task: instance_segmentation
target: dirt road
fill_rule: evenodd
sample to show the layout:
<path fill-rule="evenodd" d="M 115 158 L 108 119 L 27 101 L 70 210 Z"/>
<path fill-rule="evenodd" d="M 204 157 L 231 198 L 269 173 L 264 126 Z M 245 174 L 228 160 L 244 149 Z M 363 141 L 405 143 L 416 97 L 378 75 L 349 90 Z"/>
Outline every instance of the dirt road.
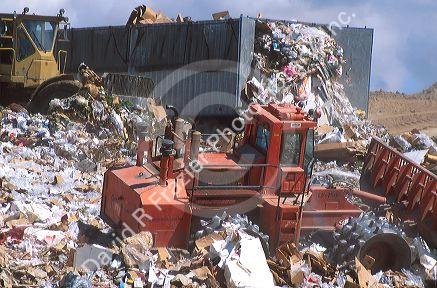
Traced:
<path fill-rule="evenodd" d="M 423 131 L 430 136 L 437 136 L 437 83 L 430 88 L 420 93 L 409 95 L 399 93 L 381 92 L 372 92 L 369 101 L 369 119 L 386 126 L 391 134 L 398 134 L 410 131 L 415 128 Z"/>

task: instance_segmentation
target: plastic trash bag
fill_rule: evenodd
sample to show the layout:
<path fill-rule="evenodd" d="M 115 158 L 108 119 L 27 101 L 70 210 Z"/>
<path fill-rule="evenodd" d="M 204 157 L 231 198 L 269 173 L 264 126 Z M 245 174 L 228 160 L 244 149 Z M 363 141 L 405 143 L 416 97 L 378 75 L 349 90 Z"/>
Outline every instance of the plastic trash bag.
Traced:
<path fill-rule="evenodd" d="M 432 139 L 428 136 L 424 134 L 413 134 L 412 138 L 412 142 L 413 144 L 416 149 L 426 149 L 432 146 L 434 146 L 436 145 Z"/>
<path fill-rule="evenodd" d="M 420 287 L 424 287 L 424 285 L 420 276 L 415 275 L 411 272 L 405 269 L 401 269 L 402 273 L 407 277 L 407 279 L 404 284 L 405 286 Z"/>
<path fill-rule="evenodd" d="M 318 144 L 331 143 L 339 143 L 346 142 L 346 141 L 342 132 L 337 128 L 335 128 L 334 131 L 331 132 L 326 134 L 318 143 Z"/>
<path fill-rule="evenodd" d="M 412 145 L 401 136 L 399 135 L 392 138 L 393 146 L 394 146 L 402 151 L 400 152 L 405 152 L 409 151 L 412 147 Z"/>
<path fill-rule="evenodd" d="M 69 272 L 64 278 L 63 282 L 65 283 L 60 287 L 63 288 L 93 288 L 92 285 L 92 283 L 88 280 L 80 277 L 76 275 L 72 272 Z"/>
<path fill-rule="evenodd" d="M 404 153 L 404 156 L 409 159 L 415 163 L 419 165 L 423 163 L 428 152 L 428 149 L 424 149 L 426 150 L 422 150 L 412 151 Z"/>

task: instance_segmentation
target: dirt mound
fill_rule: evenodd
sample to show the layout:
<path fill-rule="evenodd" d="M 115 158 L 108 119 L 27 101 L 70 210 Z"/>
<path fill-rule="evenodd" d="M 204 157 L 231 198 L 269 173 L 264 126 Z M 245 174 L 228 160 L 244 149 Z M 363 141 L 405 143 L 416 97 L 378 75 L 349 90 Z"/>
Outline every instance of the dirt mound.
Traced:
<path fill-rule="evenodd" d="M 403 93 L 395 92 L 375 91 L 370 93 L 369 104 L 369 119 L 376 123 L 384 125 L 388 129 L 391 134 L 398 134 L 416 129 L 422 130 L 431 136 L 437 136 L 437 82 L 429 88 L 422 91 L 423 92 L 408 95 Z"/>

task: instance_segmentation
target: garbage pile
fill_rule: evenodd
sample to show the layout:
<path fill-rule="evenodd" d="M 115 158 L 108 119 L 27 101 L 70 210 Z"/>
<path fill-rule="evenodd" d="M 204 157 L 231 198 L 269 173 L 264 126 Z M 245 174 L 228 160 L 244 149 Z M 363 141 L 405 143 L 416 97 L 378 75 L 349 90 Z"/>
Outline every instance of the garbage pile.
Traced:
<path fill-rule="evenodd" d="M 427 135 L 417 130 L 412 130 L 411 132 L 405 133 L 402 135 L 398 135 L 391 137 L 390 141 L 390 145 L 395 148 L 404 155 L 415 163 L 421 165 L 429 170 L 435 174 L 437 174 L 437 146 L 436 142 Z"/>
<path fill-rule="evenodd" d="M 144 5 L 140 5 L 133 10 L 127 21 L 126 26 L 142 25 L 148 24 L 152 24 L 169 23 L 176 22 L 180 23 L 187 22 L 193 22 L 190 16 L 183 17 L 180 12 L 174 20 L 170 18 L 160 12 L 156 12 L 148 6 Z M 217 16 L 219 19 L 221 14 Z"/>
<path fill-rule="evenodd" d="M 31 116 L 3 110 L 2 127 L 1 132 L 3 141 L 10 140 L 0 143 L 0 160 L 1 208 L 0 212 L 2 253 L 3 287 L 11 287 L 16 284 L 39 285 L 50 278 L 62 275 L 70 253 L 80 242 L 79 238 L 83 236 L 80 227 L 82 222 L 93 227 L 97 230 L 104 229 L 107 225 L 98 217 L 100 208 L 100 188 L 103 182 L 104 167 L 92 158 L 92 151 L 103 151 L 110 154 L 110 148 L 105 151 L 105 143 L 72 125 L 68 126 L 70 130 L 50 132 L 48 118 L 39 115 Z"/>
<path fill-rule="evenodd" d="M 148 6 L 144 5 L 140 5 L 134 9 L 128 19 L 126 26 L 143 25 L 151 24 L 170 23 L 174 22 L 181 23 L 189 23 L 194 22 L 190 16 L 183 17 L 180 12 L 175 19 L 170 18 L 160 12 L 156 12 Z M 228 11 L 221 11 L 212 14 L 213 20 L 225 20 L 232 19 Z"/>
<path fill-rule="evenodd" d="M 263 103 L 275 102 L 280 103 L 293 103 L 299 105 L 308 111 L 310 109 L 320 109 L 327 100 L 340 101 L 328 105 L 334 105 L 337 109 L 346 110 L 344 115 L 350 115 L 354 112 L 349 102 L 342 91 L 342 86 L 335 81 L 336 77 L 342 75 L 343 50 L 335 42 L 333 38 L 320 27 L 314 27 L 302 24 L 294 24 L 278 22 L 257 22 L 254 59 L 256 68 L 260 70 L 265 79 L 252 78 L 249 82 L 250 96 Z M 312 88 L 317 86 L 317 92 Z"/>
<path fill-rule="evenodd" d="M 363 212 L 358 218 L 349 218 L 339 225 L 334 233 L 332 239 L 316 238 L 312 235 L 300 241 L 300 250 L 293 244 L 287 243 L 279 247 L 276 251 L 275 258 L 268 264 L 271 266 L 273 275 L 279 275 L 277 285 L 286 285 L 294 287 L 432 287 L 437 278 L 437 251 L 431 251 L 424 241 L 419 236 L 409 237 L 407 227 L 400 221 L 393 218 L 389 205 L 379 207 L 374 211 Z M 322 239 L 326 241 L 318 241 Z"/>
<path fill-rule="evenodd" d="M 130 17 L 129 17 L 126 25 L 129 26 L 141 24 L 149 24 L 164 23 L 168 23 L 173 22 L 173 21 L 161 13 L 157 13 L 149 7 L 148 8 L 145 4 L 140 6 L 136 7 L 131 13 Z"/>
<path fill-rule="evenodd" d="M 52 281 L 47 281 L 44 287 L 195 287 L 351 287 L 374 287 L 365 285 L 372 283 L 378 287 L 424 287 L 424 281 L 432 279 L 436 266 L 435 255 L 417 238 L 413 244 L 420 248 L 414 256 L 421 260 L 414 261 L 416 266 L 405 268 L 400 271 L 372 272 L 373 259 L 369 256 L 363 261 L 357 253 L 349 255 L 354 259 L 352 264 L 342 265 L 341 261 L 333 262 L 331 255 L 335 255 L 335 247 L 326 248 L 315 242 L 298 248 L 294 243 L 285 243 L 278 247 L 271 256 L 267 244 L 268 238 L 245 216 L 236 215 L 232 217 L 224 214 L 202 222 L 202 228 L 192 237 L 191 252 L 185 250 L 162 247 L 153 248 L 153 236 L 148 232 L 143 232 L 127 238 L 113 247 L 106 247 L 95 244 L 86 244 L 75 250 L 72 263 L 74 271 L 69 271 L 57 285 Z M 341 231 L 342 235 L 346 235 L 350 223 L 345 223 Z M 390 225 L 385 218 L 377 218 L 381 225 Z M 30 269 L 31 273 L 42 276 L 44 272 Z M 369 220 L 369 214 L 363 214 L 358 220 Z"/>
<path fill-rule="evenodd" d="M 372 136 L 376 136 L 386 139 L 388 134 L 383 127 L 373 125 L 365 120 L 365 112 L 353 108 L 338 80 L 342 74 L 343 50 L 335 41 L 326 26 L 316 26 L 294 23 L 263 21 L 258 20 L 256 29 L 255 50 L 254 60 L 256 69 L 260 71 L 260 77 L 254 75 L 248 82 L 247 97 L 261 103 L 293 103 L 308 112 L 318 117 L 317 141 L 320 151 L 319 155 L 324 155 L 326 161 L 339 160 L 349 161 L 356 160 L 356 155 L 363 155 Z"/>
<path fill-rule="evenodd" d="M 248 81 L 245 97 L 262 104 L 273 103 L 292 103 L 318 118 L 315 153 L 317 160 L 313 169 L 312 184 L 318 184 L 327 187 L 345 187 L 353 189 L 360 189 L 360 173 L 365 153 L 372 137 L 375 136 L 396 147 L 409 158 L 431 170 L 436 169 L 436 144 L 424 134 L 416 131 L 401 136 L 391 137 L 384 127 L 375 125 L 365 119 L 365 111 L 353 109 L 338 80 L 342 73 L 343 51 L 330 35 L 326 27 L 284 22 L 258 21 L 256 31 L 254 63 L 257 70 Z M 425 287 L 421 280 L 435 281 L 436 277 L 435 255 L 429 256 L 431 252 L 415 239 L 408 242 L 416 258 L 410 259 L 417 264 L 413 272 L 399 268 L 397 272 L 388 271 L 383 273 L 378 271 L 371 272 L 372 265 L 356 258 L 362 245 L 360 235 L 365 233 L 367 239 L 374 234 L 380 234 L 384 229 L 405 238 L 405 231 L 384 219 L 373 219 L 372 225 L 382 230 L 374 231 L 361 223 L 368 221 L 369 215 L 366 214 L 358 219 L 344 224 L 342 230 L 335 233 L 337 249 L 325 248 L 322 254 L 332 258 L 322 258 L 318 262 L 324 269 L 312 278 L 309 267 L 314 267 L 300 251 L 290 245 L 278 248 L 287 260 L 282 266 L 270 265 L 277 285 L 285 285 L 303 287 L 358 287 Z M 343 267 L 349 267 L 349 271 L 328 264 L 341 265 L 345 260 L 337 255 L 348 253 L 348 263 Z M 418 254 L 433 259 L 431 265 L 423 265 L 427 260 L 419 261 Z M 347 199 L 354 204 L 357 199 Z M 339 242 L 345 245 L 338 247 Z M 304 279 L 310 279 L 307 284 Z"/>
<path fill-rule="evenodd" d="M 245 216 L 217 216 L 206 222 L 202 222 L 202 229 L 192 236 L 190 251 L 160 247 L 154 248 L 152 234 L 145 232 L 120 240 L 99 217 L 100 191 L 106 166 L 116 164 L 109 160 L 119 158 L 118 162 L 127 163 L 132 158 L 128 146 L 135 145 L 132 127 L 139 121 L 152 121 L 154 130 L 159 126 L 157 120 L 143 117 L 154 117 L 152 112 L 127 106 L 100 91 L 94 98 L 83 91 L 68 99 L 52 101 L 49 116 L 30 115 L 25 112 L 16 112 L 6 109 L 2 110 L 0 157 L 1 206 L 0 211 L 2 227 L 0 231 L 0 287 L 13 287 L 23 285 L 41 287 L 263 287 L 358 287 L 369 281 L 373 281 L 382 287 L 424 287 L 423 279 L 435 279 L 436 260 L 434 254 L 424 245 L 418 246 L 416 241 L 417 270 L 373 272 L 371 267 L 350 255 L 355 263 L 342 266 L 340 260 L 330 258 L 333 249 L 314 244 L 298 247 L 291 243 L 284 243 L 270 256 L 269 237 Z M 336 169 L 337 163 L 318 163 L 318 171 Z M 123 129 L 118 129 L 111 117 L 111 112 L 119 115 Z M 349 164 L 342 168 L 345 173 L 356 168 Z M 345 181 L 339 173 L 339 178 L 333 179 L 334 184 Z M 350 238 L 346 233 L 351 229 L 343 228 L 340 235 Z M 109 141 L 118 141 L 111 146 Z M 159 132 L 151 129 L 150 134 Z M 320 173 L 317 177 L 327 176 Z"/>
<path fill-rule="evenodd" d="M 329 187 L 341 187 L 355 189 L 359 189 L 360 185 L 360 169 L 362 168 L 357 165 L 350 164 L 340 165 L 335 161 L 329 162 L 325 162 L 319 161 L 314 164 L 314 170 L 311 181 L 311 185 L 319 185 Z"/>
<path fill-rule="evenodd" d="M 72 269 L 73 252 L 81 245 L 99 240 L 104 243 L 111 240 L 104 233 L 112 230 L 99 218 L 103 175 L 108 167 L 133 163 L 136 143 L 135 126 L 142 121 L 148 123 L 148 133 L 151 138 L 163 133 L 160 129 L 165 126 L 165 120 L 156 118 L 152 110 L 157 106 L 143 107 L 133 106 L 107 94 L 104 89 L 93 84 L 85 86 L 78 94 L 63 100 L 56 99 L 51 102 L 49 115 L 30 115 L 23 109 L 7 108 L 0 110 L 0 247 L 0 287 L 10 287 L 19 285 L 41 286 L 48 281 L 54 283 L 58 281 Z M 71 277 L 67 281 L 77 281 Z"/>
<path fill-rule="evenodd" d="M 190 251 L 154 246 L 152 233 L 143 232 L 121 240 L 99 217 L 103 174 L 108 167 L 120 166 L 132 163 L 136 144 L 136 126 L 146 122 L 150 139 L 162 134 L 165 124 L 162 108 L 150 100 L 147 107 L 134 106 L 108 94 L 103 87 L 103 80 L 85 66 L 79 68 L 83 88 L 70 98 L 50 101 L 49 115 L 31 115 L 22 109 L 1 109 L 0 114 L 0 287 L 7 287 L 170 287 L 327 287 L 424 287 L 424 280 L 436 280 L 436 255 L 418 238 L 408 239 L 402 227 L 370 212 L 344 223 L 333 235 L 337 244 L 326 248 L 313 242 L 298 248 L 292 243 L 283 243 L 271 256 L 268 236 L 245 216 L 224 214 L 201 222 L 202 228 L 189 240 Z M 312 183 L 340 187 L 359 188 L 360 166 L 355 160 L 365 153 L 371 135 L 389 140 L 386 130 L 365 121 L 363 112 L 353 109 L 337 79 L 342 74 L 343 51 L 322 27 L 276 22 L 262 22 L 258 24 L 255 50 L 258 69 L 267 75 L 267 79 L 252 78 L 248 84 L 250 97 L 260 102 L 294 103 L 319 118 L 316 153 L 321 161 L 315 164 Z M 398 271 L 380 272 L 373 255 L 359 255 L 367 240 L 387 232 L 398 235 L 411 253 L 410 263 Z M 437 146 L 433 140 L 417 131 L 390 139 L 394 146 L 431 170 L 436 168 Z M 171 21 L 141 6 L 129 21 L 130 25 Z M 223 143 L 223 150 L 228 151 L 227 143 Z"/>
<path fill-rule="evenodd" d="M 192 239 L 192 252 L 180 249 L 174 249 L 163 247 L 153 248 L 153 236 L 148 232 L 144 232 L 125 239 L 119 246 L 112 249 L 96 245 L 86 245 L 76 250 L 74 260 L 74 267 L 77 272 L 74 278 L 89 283 L 87 287 L 103 286 L 108 287 L 275 287 L 275 281 L 269 267 L 267 259 L 269 250 L 267 245 L 268 237 L 260 232 L 258 227 L 250 222 L 247 217 L 238 215 L 231 217 L 224 214 L 220 216 L 214 216 L 210 222 L 202 222 L 203 229 L 197 232 Z"/>

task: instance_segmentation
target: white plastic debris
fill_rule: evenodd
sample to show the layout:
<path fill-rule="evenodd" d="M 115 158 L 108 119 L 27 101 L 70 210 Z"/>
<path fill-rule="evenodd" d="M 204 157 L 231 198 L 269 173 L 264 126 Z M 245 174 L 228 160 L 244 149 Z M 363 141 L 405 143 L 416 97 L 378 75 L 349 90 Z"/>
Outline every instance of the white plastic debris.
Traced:
<path fill-rule="evenodd" d="M 420 150 L 412 151 L 404 153 L 405 158 L 406 157 L 415 163 L 419 165 L 423 163 L 428 152 L 428 149 L 424 150 Z"/>
<path fill-rule="evenodd" d="M 66 240 L 65 232 L 59 231 L 47 230 L 30 227 L 29 227 L 25 229 L 24 234 L 26 238 L 34 238 L 40 242 L 42 244 L 51 247 L 53 247 Z"/>
<path fill-rule="evenodd" d="M 257 287 L 262 288 L 275 287 L 273 277 L 267 264 L 263 249 L 260 241 L 258 238 L 248 237 L 243 237 L 240 242 L 241 251 L 239 257 L 235 256 L 227 260 L 224 267 L 227 287 L 235 288 L 240 287 Z"/>
<path fill-rule="evenodd" d="M 110 249 L 103 247 L 99 245 L 94 244 L 92 245 L 85 245 L 77 249 L 74 255 L 74 265 L 73 263 L 74 268 L 78 269 L 82 271 L 96 271 L 101 269 L 112 264 L 113 253 Z"/>

